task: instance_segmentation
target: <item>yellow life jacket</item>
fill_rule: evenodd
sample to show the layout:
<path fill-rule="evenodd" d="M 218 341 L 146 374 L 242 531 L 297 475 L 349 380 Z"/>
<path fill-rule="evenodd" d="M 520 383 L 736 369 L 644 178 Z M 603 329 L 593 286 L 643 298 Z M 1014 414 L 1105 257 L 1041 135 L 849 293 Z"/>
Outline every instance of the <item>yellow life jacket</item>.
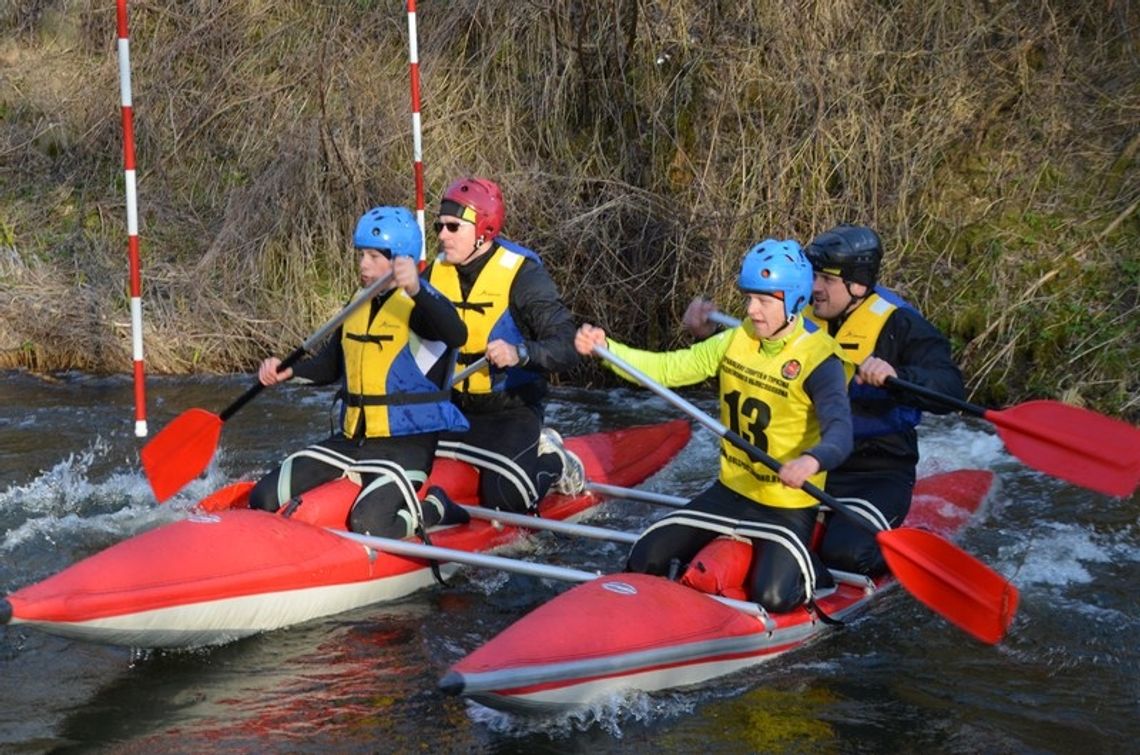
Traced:
<path fill-rule="evenodd" d="M 463 296 L 456 266 L 434 262 L 429 273 L 429 282 L 455 305 L 468 330 L 468 338 L 461 350 L 456 366 L 457 372 L 483 356 L 490 341 L 500 339 L 516 345 L 522 342 L 522 334 L 509 311 L 510 293 L 514 281 L 527 257 L 525 249 L 516 250 L 505 247 L 502 241 L 497 241 L 490 258 L 479 273 L 467 297 Z M 457 391 L 473 394 L 486 394 L 541 378 L 535 371 L 518 368 L 509 368 L 505 371 L 483 368 L 455 387 Z"/>
<path fill-rule="evenodd" d="M 361 305 L 345 320 L 340 334 L 344 360 L 345 400 L 342 429 L 346 437 L 387 437 L 450 430 L 466 429 L 467 422 L 449 400 L 450 392 L 431 382 L 417 363 L 417 355 L 425 362 L 444 357 L 446 350 L 440 343 L 422 341 L 410 330 L 409 321 L 415 304 L 405 291 L 399 289 L 390 294 L 373 317 L 371 302 Z"/>
<path fill-rule="evenodd" d="M 801 319 L 778 354 L 765 354 L 759 338 L 747 327 L 737 328 L 721 361 L 719 375 L 720 417 L 724 425 L 781 462 L 797 458 L 820 441 L 820 428 L 810 397 L 805 393 L 804 380 L 830 355 L 842 356 L 839 347 L 825 331 L 806 332 Z M 786 508 L 805 508 L 817 504 L 816 500 L 802 490 L 783 486 L 776 474 L 762 464 L 755 462 L 729 441 L 721 440 L 720 481 L 734 491 L 762 504 Z M 825 483 L 826 472 L 819 472 L 808 480 L 821 489 Z"/>
<path fill-rule="evenodd" d="M 891 313 L 898 307 L 875 293 L 871 293 L 845 320 L 834 337 L 843 350 L 844 358 L 857 365 L 861 363 L 872 354 L 881 332 Z M 816 317 L 811 309 L 807 308 L 804 312 L 806 316 L 819 326 L 823 332 L 828 332 L 828 323 Z"/>

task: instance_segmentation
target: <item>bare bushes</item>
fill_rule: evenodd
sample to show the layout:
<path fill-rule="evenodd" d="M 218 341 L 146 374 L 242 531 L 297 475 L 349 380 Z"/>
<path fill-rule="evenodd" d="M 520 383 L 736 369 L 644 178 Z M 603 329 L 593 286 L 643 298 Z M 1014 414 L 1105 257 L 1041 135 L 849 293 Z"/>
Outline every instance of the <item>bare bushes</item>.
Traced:
<path fill-rule="evenodd" d="M 649 2 L 645 1 L 429 2 L 418 5 L 428 212 L 455 175 L 479 173 L 501 181 L 508 204 L 506 235 L 542 252 L 577 316 L 605 324 L 619 337 L 653 349 L 683 344 L 678 317 L 693 294 L 711 295 L 732 311 L 734 272 L 745 249 L 767 236 L 807 239 L 841 220 L 873 224 L 889 245 L 885 276 L 950 334 L 978 400 L 1012 401 L 1031 395 L 1057 395 L 1135 414 L 1138 315 L 1136 113 L 1139 107 L 1135 5 L 1038 0 L 1026 3 L 831 2 Z M 290 348 L 350 295 L 356 276 L 348 238 L 355 218 L 370 205 L 413 203 L 405 3 L 196 0 L 131 6 L 148 357 L 171 369 L 244 369 L 268 352 Z M 53 267 L 61 286 L 101 286 L 92 300 L 121 313 L 122 278 L 83 283 L 69 259 L 76 234 L 122 270 L 121 194 L 112 7 L 83 0 L 61 0 L 9 18 L 0 143 L 5 211 L 20 251 Z M 48 334 L 27 334 L 45 352 L 55 342 Z M 117 314 L 92 321 L 115 334 Z"/>
<path fill-rule="evenodd" d="M 354 287 L 356 261 L 348 240 L 355 217 L 371 204 L 409 204 L 408 170 L 397 177 L 391 165 L 408 164 L 405 67 L 401 29 L 379 14 L 344 16 L 337 8 L 295 3 L 197 2 L 132 8 L 132 33 L 144 279 L 147 361 L 154 371 L 240 370 L 285 342 L 291 345 L 342 304 Z M 85 186 L 88 175 L 122 175 L 117 134 L 112 130 L 101 161 L 66 179 L 77 190 L 113 206 L 121 202 L 121 188 Z M 102 103 L 114 124 L 116 87 L 112 57 L 101 60 Z M 47 226 L 57 222 L 29 204 L 21 232 L 42 219 Z M 102 35 L 114 28 L 112 16 L 103 15 Z M 46 253 L 66 260 L 69 252 L 57 246 Z M 109 241 L 125 243 L 124 233 L 112 228 Z M 122 287 L 122 272 L 103 283 Z M 107 360 L 103 366 L 116 369 L 122 360 Z M 41 150 L 30 150 L 38 160 L 47 158 Z M 119 292 L 102 290 L 108 302 Z M 40 343 L 43 333 L 28 336 Z"/>
<path fill-rule="evenodd" d="M 106 271 L 99 269 L 106 256 L 89 254 L 90 249 L 76 249 L 78 269 L 70 276 L 62 276 L 54 269 L 33 259 L 28 263 L 15 247 L 6 247 L 0 258 L 0 277 L 5 295 L 0 303 L 0 366 L 5 368 L 22 367 L 43 371 L 70 369 L 101 370 L 107 363 L 117 363 L 113 332 L 116 325 L 114 308 L 101 298 L 105 292 L 98 283 Z M 127 369 L 129 362 L 116 365 Z"/>
<path fill-rule="evenodd" d="M 1057 395 L 1136 412 L 1138 347 L 1128 334 L 1137 331 L 1136 201 L 1135 154 L 1128 151 L 1138 99 L 1134 12 L 1130 7 L 1099 23 L 1086 4 L 1051 3 L 990 5 L 850 2 L 833 3 L 549 4 L 549 22 L 495 24 L 483 3 L 471 27 L 503 29 L 490 41 L 482 33 L 466 36 L 463 77 L 488 84 L 478 90 L 512 130 L 482 142 L 494 150 L 511 144 L 505 160 L 518 162 L 519 144 L 528 144 L 542 170 L 562 176 L 565 190 L 545 199 L 588 226 L 558 234 L 586 284 L 570 301 L 582 317 L 595 317 L 637 344 L 660 348 L 676 341 L 670 322 L 692 294 L 712 293 L 729 302 L 731 273 L 746 247 L 767 236 L 809 238 L 839 221 L 867 222 L 879 229 L 890 247 L 885 276 L 951 334 L 973 386 L 981 396 L 1004 402 L 1030 395 Z M 645 257 L 647 226 L 659 232 Z M 631 259 L 644 266 L 639 277 L 628 274 Z M 1038 367 L 1063 364 L 1062 374 Z M 548 75 L 533 87 L 535 69 Z"/>

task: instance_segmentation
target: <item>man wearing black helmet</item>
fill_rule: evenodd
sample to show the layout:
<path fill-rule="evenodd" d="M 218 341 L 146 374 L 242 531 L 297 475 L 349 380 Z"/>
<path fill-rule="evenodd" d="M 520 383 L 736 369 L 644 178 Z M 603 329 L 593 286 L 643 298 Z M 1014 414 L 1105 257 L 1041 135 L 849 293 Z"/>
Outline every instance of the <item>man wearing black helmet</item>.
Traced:
<path fill-rule="evenodd" d="M 838 341 L 846 357 L 859 367 L 849 389 L 855 438 L 854 452 L 827 477 L 826 490 L 834 496 L 848 499 L 881 528 L 900 526 L 909 510 L 918 458 L 917 427 L 923 410 L 943 414 L 949 411 L 944 405 L 925 402 L 916 396 L 886 386 L 887 377 L 897 377 L 955 398 L 964 397 L 962 375 L 953 361 L 947 339 L 915 309 L 887 288 L 876 285 L 883 252 L 879 236 L 867 226 L 841 224 L 816 237 L 804 250 L 814 270 L 812 304 L 806 315 Z M 842 518 L 832 517 L 819 551 L 828 567 L 871 575 L 884 573 L 886 565 L 872 535 Z M 685 315 L 685 325 L 698 336 L 710 331 L 707 316 L 713 305 L 705 300 L 695 300 Z"/>

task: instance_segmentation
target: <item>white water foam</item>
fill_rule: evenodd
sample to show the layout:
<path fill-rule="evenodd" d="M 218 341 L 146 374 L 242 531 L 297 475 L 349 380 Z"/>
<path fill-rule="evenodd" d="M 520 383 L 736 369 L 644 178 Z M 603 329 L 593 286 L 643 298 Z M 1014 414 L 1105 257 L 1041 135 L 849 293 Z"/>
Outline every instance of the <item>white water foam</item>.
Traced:
<path fill-rule="evenodd" d="M 918 467 L 919 476 L 960 469 L 974 468 L 991 469 L 1008 464 L 1012 459 L 1006 451 L 1000 438 L 995 434 L 967 426 L 957 418 L 926 417 L 919 427 L 919 445 L 920 461 Z"/>
<path fill-rule="evenodd" d="M 617 740 L 623 737 L 623 726 L 647 723 L 692 714 L 698 701 L 694 696 L 681 693 L 661 693 L 653 695 L 632 691 L 625 693 L 616 693 L 598 700 L 586 707 L 555 714 L 541 715 L 515 715 L 495 710 L 471 701 L 467 701 L 467 713 L 471 720 L 498 734 L 514 737 L 523 737 L 541 733 L 554 739 L 565 739 L 578 732 L 599 728 Z"/>
<path fill-rule="evenodd" d="M 511 577 L 509 573 L 505 571 L 486 569 L 471 569 L 468 573 L 468 580 L 472 588 L 487 596 L 494 594 L 505 588 Z M 514 557 L 522 557 L 517 552 Z"/>
<path fill-rule="evenodd" d="M 106 462 L 111 448 L 100 436 L 87 449 L 70 455 L 26 484 L 13 486 L 0 493 L 0 522 L 7 526 L 1 548 L 7 551 L 35 539 L 83 541 L 86 535 L 99 534 L 98 540 L 107 541 L 107 535 L 127 536 L 180 517 L 201 498 L 225 482 L 216 459 L 210 466 L 205 477 L 192 481 L 179 494 L 163 505 L 157 505 L 145 476 L 138 470 L 116 472 L 102 480 L 92 481 L 89 475 L 94 465 Z"/>
<path fill-rule="evenodd" d="M 1126 542 L 1121 534 L 1101 535 L 1081 526 L 1056 522 L 1042 522 L 1029 540 L 1003 547 L 1001 551 L 1003 557 L 1021 562 L 1016 581 L 1022 585 L 1044 585 L 1058 587 L 1091 583 L 1096 579 L 1089 565 L 1118 564 L 1125 562 L 1140 563 L 1140 550 L 1133 544 Z"/>
<path fill-rule="evenodd" d="M 109 447 L 101 438 L 97 438 L 89 449 L 70 455 L 26 484 L 13 486 L 0 493 L 0 507 L 10 515 L 18 511 L 30 516 L 57 516 L 73 513 L 81 513 L 92 502 L 101 503 L 108 499 L 127 500 L 130 505 L 140 502 L 150 494 L 142 477 L 118 474 L 101 483 L 92 484 L 88 477 L 91 467 L 108 453 Z"/>
<path fill-rule="evenodd" d="M 559 432 L 564 438 L 594 432 L 600 427 L 601 417 L 599 413 L 588 408 L 584 409 L 575 404 L 561 401 L 551 401 L 546 405 L 545 418 L 545 424 Z"/>

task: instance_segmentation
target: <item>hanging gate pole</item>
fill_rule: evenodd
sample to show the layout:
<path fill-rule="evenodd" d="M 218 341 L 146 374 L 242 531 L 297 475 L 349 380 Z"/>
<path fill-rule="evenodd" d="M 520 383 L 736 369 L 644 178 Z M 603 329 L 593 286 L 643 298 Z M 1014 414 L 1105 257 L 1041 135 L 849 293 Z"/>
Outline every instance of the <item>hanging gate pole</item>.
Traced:
<path fill-rule="evenodd" d="M 415 194 L 415 211 L 422 238 L 420 257 L 421 270 L 426 264 L 426 236 L 424 190 L 424 179 L 422 155 L 422 139 L 420 109 L 420 82 L 415 0 L 408 0 L 407 5 L 409 40 L 409 68 L 411 92 Z"/>
<path fill-rule="evenodd" d="M 137 437 L 146 437 L 147 431 L 141 297 L 141 282 L 139 249 L 135 159 L 129 49 L 126 0 L 117 0 L 117 22 L 124 163 L 127 216 L 133 371 L 135 418 L 134 432 Z"/>

